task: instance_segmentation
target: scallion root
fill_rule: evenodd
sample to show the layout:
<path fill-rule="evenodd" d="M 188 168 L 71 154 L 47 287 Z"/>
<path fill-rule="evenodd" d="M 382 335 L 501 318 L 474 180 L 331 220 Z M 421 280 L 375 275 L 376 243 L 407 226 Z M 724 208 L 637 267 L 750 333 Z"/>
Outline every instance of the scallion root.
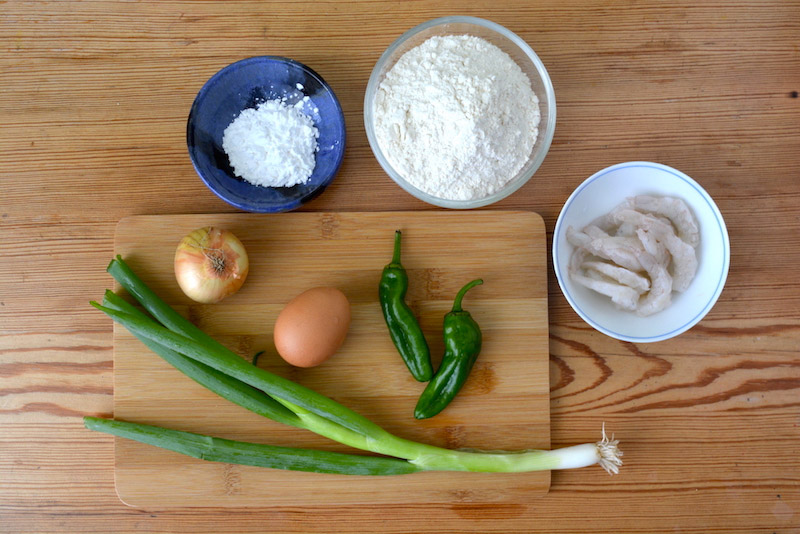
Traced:
<path fill-rule="evenodd" d="M 600 458 L 598 464 L 610 474 L 619 474 L 619 468 L 623 463 L 621 459 L 623 452 L 618 448 L 619 440 L 614 439 L 613 433 L 611 439 L 608 438 L 605 431 L 605 424 L 603 424 L 602 433 L 602 439 L 596 443 L 597 452 Z"/>

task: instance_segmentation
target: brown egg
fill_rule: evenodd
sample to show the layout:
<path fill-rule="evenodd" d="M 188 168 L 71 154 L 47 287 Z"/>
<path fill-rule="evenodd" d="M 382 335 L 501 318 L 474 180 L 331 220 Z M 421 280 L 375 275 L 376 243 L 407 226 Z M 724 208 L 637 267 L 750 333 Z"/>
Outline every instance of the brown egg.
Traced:
<path fill-rule="evenodd" d="M 293 298 L 280 313 L 274 326 L 274 341 L 276 349 L 283 359 L 294 366 L 303 367 L 311 367 L 321 364 L 336 352 L 345 340 L 351 317 L 349 301 L 340 290 L 330 287 L 317 287 L 308 290 Z"/>

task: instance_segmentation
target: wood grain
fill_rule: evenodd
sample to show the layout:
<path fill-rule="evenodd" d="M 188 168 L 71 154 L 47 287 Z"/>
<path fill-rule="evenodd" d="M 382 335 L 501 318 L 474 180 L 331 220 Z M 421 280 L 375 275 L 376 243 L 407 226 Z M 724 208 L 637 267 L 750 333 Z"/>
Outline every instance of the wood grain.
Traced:
<path fill-rule="evenodd" d="M 401 437 L 442 447 L 515 450 L 550 449 L 549 360 L 545 236 L 543 219 L 533 212 L 476 211 L 472 212 L 295 213 L 274 215 L 173 215 L 124 218 L 118 225 L 114 248 L 151 287 L 211 335 L 246 359 L 263 350 L 259 366 L 335 399 Z M 549 490 L 550 472 L 513 474 L 431 473 L 398 477 L 364 477 L 320 475 L 209 463 L 119 438 L 115 446 L 115 482 L 118 495 L 127 504 L 142 508 L 200 506 L 260 507 L 266 499 L 274 505 L 290 505 L 314 495 L 316 503 L 334 505 L 455 503 L 464 500 L 467 486 L 470 501 L 477 504 L 521 504 Z M 268 421 L 220 399 L 163 362 L 122 327 L 114 327 L 114 417 L 230 439 L 347 452 L 359 452 L 310 433 Z M 410 280 L 407 302 L 417 313 L 437 366 L 443 350 L 441 323 L 461 285 L 481 277 L 485 286 L 471 290 L 463 305 L 481 326 L 484 344 L 472 374 L 457 398 L 441 414 L 424 421 L 414 421 L 413 411 L 423 387 L 410 376 L 389 337 L 376 295 L 382 267 L 391 260 L 395 229 L 403 230 L 403 262 Z M 329 286 L 340 288 L 350 300 L 352 319 L 344 345 L 330 361 L 313 369 L 294 368 L 281 360 L 272 342 L 272 327 L 286 302 L 310 287 Z M 232 230 L 247 248 L 251 268 L 244 288 L 218 305 L 192 303 L 176 288 L 172 260 L 176 243 L 191 230 L 208 224 Z"/>
<path fill-rule="evenodd" d="M 800 48 L 800 3 L 795 0 L 676 1 L 582 0 L 291 2 L 51 1 L 0 3 L 0 111 L 0 482 L 0 529 L 4 532 L 564 532 L 799 533 L 800 520 L 800 372 L 800 286 L 796 273 L 800 258 Z M 303 210 L 311 212 L 438 210 L 403 193 L 383 173 L 369 150 L 361 119 L 363 96 L 370 70 L 384 49 L 406 29 L 431 18 L 456 13 L 482 16 L 509 27 L 533 47 L 551 73 L 558 103 L 558 122 L 552 148 L 533 181 L 490 209 L 539 212 L 549 233 L 565 200 L 583 179 L 609 164 L 633 160 L 657 161 L 686 171 L 712 195 L 725 218 L 732 244 L 731 272 L 718 304 L 700 324 L 673 340 L 645 346 L 618 342 L 594 332 L 571 311 L 548 268 L 550 324 L 551 443 L 554 448 L 594 440 L 602 422 L 622 440 L 626 463 L 618 478 L 591 469 L 553 473 L 550 493 L 522 505 L 476 505 L 465 486 L 461 502 L 444 505 L 329 506 L 303 501 L 293 505 L 243 509 L 209 507 L 139 511 L 122 505 L 113 488 L 113 439 L 83 430 L 81 415 L 113 415 L 112 323 L 86 305 L 112 283 L 103 270 L 113 254 L 116 223 L 127 215 L 235 212 L 200 185 L 185 152 L 185 120 L 196 91 L 220 67 L 249 55 L 284 54 L 309 64 L 332 84 L 345 112 L 349 145 L 341 172 L 330 189 Z"/>

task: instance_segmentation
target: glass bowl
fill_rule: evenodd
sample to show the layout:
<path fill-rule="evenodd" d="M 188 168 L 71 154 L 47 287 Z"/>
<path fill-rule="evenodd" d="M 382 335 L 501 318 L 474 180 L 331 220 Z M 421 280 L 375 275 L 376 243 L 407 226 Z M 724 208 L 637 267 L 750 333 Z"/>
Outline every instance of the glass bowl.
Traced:
<path fill-rule="evenodd" d="M 412 195 L 428 203 L 445 208 L 466 209 L 481 207 L 494 203 L 510 195 L 530 180 L 545 158 L 553 139 L 556 122 L 556 108 L 554 90 L 545 66 L 531 48 L 519 37 L 499 24 L 479 18 L 464 16 L 449 16 L 428 21 L 406 32 L 382 54 L 371 73 L 366 90 L 364 104 L 364 115 L 365 127 L 369 143 L 376 158 L 383 169 L 399 186 Z M 534 92 L 538 98 L 541 116 L 538 135 L 530 155 L 520 171 L 500 189 L 486 197 L 470 200 L 452 200 L 433 196 L 409 183 L 389 162 L 378 142 L 374 126 L 374 103 L 380 85 L 386 74 L 406 52 L 434 36 L 461 35 L 467 34 L 481 38 L 493 44 L 509 55 L 529 78 Z"/>

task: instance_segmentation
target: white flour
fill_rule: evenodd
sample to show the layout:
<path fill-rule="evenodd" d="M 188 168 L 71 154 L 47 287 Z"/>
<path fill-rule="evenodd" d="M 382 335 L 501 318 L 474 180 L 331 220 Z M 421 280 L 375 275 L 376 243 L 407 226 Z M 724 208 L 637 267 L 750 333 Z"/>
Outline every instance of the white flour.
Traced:
<path fill-rule="evenodd" d="M 486 197 L 499 189 L 519 172 L 529 157 L 537 136 L 540 117 L 538 101 L 527 76 L 507 54 L 484 39 L 466 35 L 433 37 L 405 53 L 386 75 L 377 92 L 374 111 L 376 137 L 383 152 L 393 167 L 411 184 L 436 197 L 454 200 L 468 200 Z"/>
<path fill-rule="evenodd" d="M 279 100 L 270 100 L 261 104 L 256 108 L 243 110 L 240 114 L 224 131 L 222 145 L 228 157 L 235 174 L 252 184 L 267 187 L 289 187 L 307 182 L 315 167 L 315 155 L 319 133 L 312 120 L 301 111 L 302 101 L 292 107 Z"/>

